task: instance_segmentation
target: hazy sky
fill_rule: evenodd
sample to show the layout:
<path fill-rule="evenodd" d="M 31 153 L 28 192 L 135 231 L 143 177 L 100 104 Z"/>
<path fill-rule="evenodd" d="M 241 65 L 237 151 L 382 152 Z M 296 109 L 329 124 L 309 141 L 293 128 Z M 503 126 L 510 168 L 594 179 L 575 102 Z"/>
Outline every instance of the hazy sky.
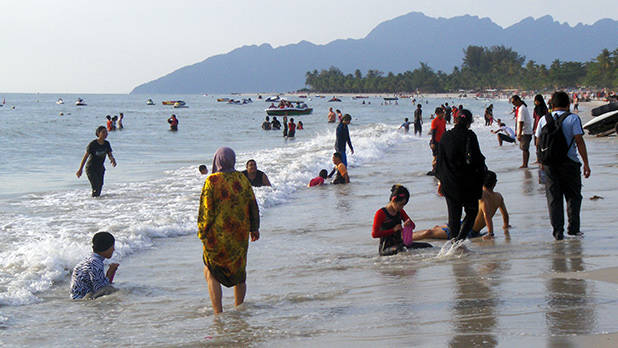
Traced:
<path fill-rule="evenodd" d="M 318 44 L 323 44 L 338 39 L 365 37 L 378 23 L 415 11 L 434 17 L 451 17 L 467 14 L 490 18 L 500 26 L 507 27 L 529 16 L 536 18 L 549 14 L 559 22 L 591 24 L 602 18 L 617 19 L 616 0 L 518 0 L 514 1 L 490 0 L 461 1 L 453 0 L 386 0 L 382 1 L 342 0 L 281 1 L 277 0 L 178 0 L 174 1 L 144 0 L 111 0 L 103 1 L 81 0 L 3 0 L 0 9 L 2 16 L 0 23 L 0 92 L 83 93 L 128 93 L 137 85 L 157 78 L 183 66 L 199 62 L 210 56 L 227 52 L 242 45 L 269 43 L 275 47 L 305 40 Z"/>

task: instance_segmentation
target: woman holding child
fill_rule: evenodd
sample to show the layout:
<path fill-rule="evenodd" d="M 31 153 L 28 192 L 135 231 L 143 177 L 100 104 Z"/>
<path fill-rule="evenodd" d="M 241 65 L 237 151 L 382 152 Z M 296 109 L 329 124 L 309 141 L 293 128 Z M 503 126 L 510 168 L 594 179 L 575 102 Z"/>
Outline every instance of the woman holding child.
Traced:
<path fill-rule="evenodd" d="M 215 314 L 222 312 L 221 289 L 221 284 L 227 287 L 234 287 L 235 305 L 243 304 L 246 291 L 246 263 L 249 235 L 252 241 L 259 240 L 259 215 L 257 203 L 249 181 L 242 173 L 235 170 L 235 153 L 231 148 L 223 147 L 217 150 L 214 157 L 212 169 L 212 174 L 208 176 L 204 184 L 201 195 L 198 216 L 198 236 L 203 244 L 204 275 L 208 284 L 209 293 Z"/>

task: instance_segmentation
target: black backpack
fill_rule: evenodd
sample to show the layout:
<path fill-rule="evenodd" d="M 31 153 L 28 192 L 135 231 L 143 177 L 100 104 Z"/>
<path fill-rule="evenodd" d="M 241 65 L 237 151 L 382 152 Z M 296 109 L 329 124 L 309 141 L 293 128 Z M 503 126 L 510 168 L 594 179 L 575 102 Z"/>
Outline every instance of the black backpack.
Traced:
<path fill-rule="evenodd" d="M 568 158 L 568 151 L 573 143 L 573 141 L 568 145 L 562 129 L 562 122 L 572 113 L 568 112 L 564 112 L 556 121 L 549 112 L 545 116 L 546 123 L 541 130 L 538 147 L 538 152 L 537 154 L 539 162 L 545 165 L 553 165 L 565 162 Z"/>

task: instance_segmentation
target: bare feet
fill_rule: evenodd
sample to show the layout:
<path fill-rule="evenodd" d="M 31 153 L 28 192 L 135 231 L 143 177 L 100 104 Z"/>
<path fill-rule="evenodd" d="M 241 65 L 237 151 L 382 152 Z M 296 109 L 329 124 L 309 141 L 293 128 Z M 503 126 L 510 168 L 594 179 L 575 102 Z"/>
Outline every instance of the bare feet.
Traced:
<path fill-rule="evenodd" d="M 520 169 L 527 168 L 529 167 L 527 165 L 523 165 L 519 167 Z"/>

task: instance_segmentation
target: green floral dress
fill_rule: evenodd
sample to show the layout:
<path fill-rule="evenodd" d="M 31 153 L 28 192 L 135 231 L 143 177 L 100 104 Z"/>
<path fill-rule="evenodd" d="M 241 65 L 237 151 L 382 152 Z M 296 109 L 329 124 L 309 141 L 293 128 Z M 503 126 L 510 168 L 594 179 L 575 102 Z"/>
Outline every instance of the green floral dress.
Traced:
<path fill-rule="evenodd" d="M 249 232 L 259 230 L 259 214 L 256 200 L 250 183 L 242 173 L 234 171 L 226 173 L 220 172 L 209 175 L 204 184 L 201 195 L 198 217 L 198 236 L 203 242 L 203 261 L 213 276 L 222 284 L 228 288 L 246 282 L 246 266 Z"/>

